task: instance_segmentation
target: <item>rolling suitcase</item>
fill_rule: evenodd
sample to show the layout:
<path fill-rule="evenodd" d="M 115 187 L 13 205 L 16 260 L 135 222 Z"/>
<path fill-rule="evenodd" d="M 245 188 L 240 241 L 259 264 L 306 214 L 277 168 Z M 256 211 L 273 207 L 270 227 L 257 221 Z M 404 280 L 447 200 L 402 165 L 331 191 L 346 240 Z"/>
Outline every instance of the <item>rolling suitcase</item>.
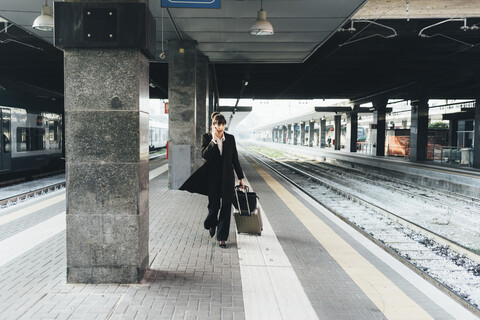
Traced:
<path fill-rule="evenodd" d="M 258 206 L 250 215 L 240 215 L 239 211 L 234 210 L 234 216 L 237 228 L 237 232 L 240 233 L 256 234 L 261 235 L 263 228 L 260 209 Z"/>
<path fill-rule="evenodd" d="M 245 204 L 240 203 L 238 195 L 237 190 L 239 190 L 238 185 L 235 190 L 235 194 L 236 202 L 237 206 L 235 206 L 237 210 L 234 211 L 234 216 L 237 228 L 237 233 L 243 233 L 256 234 L 260 235 L 263 229 L 263 225 L 261 217 L 261 212 L 258 206 L 252 211 L 249 202 L 248 191 L 248 187 L 245 187 L 245 197 L 241 197 Z"/>

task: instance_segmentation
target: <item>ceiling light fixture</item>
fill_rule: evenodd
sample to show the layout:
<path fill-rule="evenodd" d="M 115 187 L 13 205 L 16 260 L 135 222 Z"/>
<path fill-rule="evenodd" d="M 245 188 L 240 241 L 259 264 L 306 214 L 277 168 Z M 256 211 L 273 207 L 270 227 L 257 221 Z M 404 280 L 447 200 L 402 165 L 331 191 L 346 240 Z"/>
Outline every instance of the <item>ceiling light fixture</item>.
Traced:
<path fill-rule="evenodd" d="M 53 20 L 52 11 L 51 7 L 48 6 L 47 1 L 48 0 L 45 0 L 45 5 L 43 6 L 42 7 L 41 11 L 41 15 L 36 18 L 32 26 L 35 29 L 41 31 L 52 31 L 53 29 Z"/>
<path fill-rule="evenodd" d="M 252 35 L 262 36 L 265 35 L 272 35 L 274 34 L 274 30 L 272 24 L 266 20 L 266 11 L 263 10 L 263 0 L 261 0 L 261 9 L 259 12 L 258 10 L 257 19 L 250 27 L 249 32 Z"/>

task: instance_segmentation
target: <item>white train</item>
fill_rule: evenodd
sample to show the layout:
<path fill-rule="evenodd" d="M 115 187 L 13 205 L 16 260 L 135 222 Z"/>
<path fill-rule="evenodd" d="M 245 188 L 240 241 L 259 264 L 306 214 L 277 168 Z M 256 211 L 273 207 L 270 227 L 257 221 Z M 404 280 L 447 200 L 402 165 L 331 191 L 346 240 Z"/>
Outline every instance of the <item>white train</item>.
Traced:
<path fill-rule="evenodd" d="M 38 169 L 60 164 L 62 153 L 62 115 L 48 112 L 30 112 L 24 109 L 18 108 L 2 107 L 0 110 L 0 130 L 2 134 L 2 139 L 0 147 L 0 173 L 21 171 Z"/>
<path fill-rule="evenodd" d="M 151 118 L 149 122 L 149 127 L 150 135 L 149 140 L 150 150 L 160 149 L 161 148 L 165 148 L 167 144 L 168 136 L 168 122 L 163 121 L 159 121 Z"/>
<path fill-rule="evenodd" d="M 0 142 L 0 175 L 8 173 L 49 168 L 63 168 L 63 136 L 62 132 L 63 124 L 62 115 L 49 112 L 42 112 L 30 111 L 20 108 L 4 107 L 0 107 L 0 130 L 2 138 Z M 149 142 L 151 150 L 166 147 L 168 136 L 168 121 L 159 121 L 151 118 L 149 122 L 150 136 Z"/>

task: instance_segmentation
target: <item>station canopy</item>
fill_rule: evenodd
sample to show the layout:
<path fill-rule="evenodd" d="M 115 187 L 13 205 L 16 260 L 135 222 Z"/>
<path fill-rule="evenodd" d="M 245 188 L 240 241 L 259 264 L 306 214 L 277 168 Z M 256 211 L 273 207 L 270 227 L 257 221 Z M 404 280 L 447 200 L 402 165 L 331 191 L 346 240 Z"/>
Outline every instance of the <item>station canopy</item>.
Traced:
<path fill-rule="evenodd" d="M 410 99 L 421 96 L 439 99 L 473 99 L 479 91 L 480 45 L 480 0 L 438 1 L 417 0 L 392 2 L 385 0 L 329 0 L 325 1 L 311 0 L 287 1 L 263 0 L 263 8 L 276 33 L 270 36 L 256 36 L 249 34 L 250 25 L 257 19 L 257 12 L 260 8 L 260 0 L 243 1 L 221 0 L 221 9 L 161 8 L 160 0 L 148 2 L 156 21 L 156 57 L 150 64 L 151 98 L 167 98 L 168 86 L 168 40 L 183 39 L 197 41 L 199 52 L 208 57 L 214 72 L 220 98 L 289 99 L 348 99 L 358 103 L 369 101 L 382 94 L 392 99 Z M 63 95 L 63 53 L 52 45 L 54 33 L 32 30 L 32 23 L 40 13 L 42 1 L 1 0 L 0 13 L 0 91 L 24 93 L 48 99 L 61 99 Z M 162 44 L 167 59 L 160 59 Z"/>

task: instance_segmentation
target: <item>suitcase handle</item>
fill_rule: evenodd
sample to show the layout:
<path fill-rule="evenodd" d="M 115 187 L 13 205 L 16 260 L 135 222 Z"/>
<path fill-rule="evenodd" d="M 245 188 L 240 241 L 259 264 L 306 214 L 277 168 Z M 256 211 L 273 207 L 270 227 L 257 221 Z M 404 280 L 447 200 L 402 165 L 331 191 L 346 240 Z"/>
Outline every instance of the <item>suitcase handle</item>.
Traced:
<path fill-rule="evenodd" d="M 248 200 L 248 194 L 249 188 L 246 184 L 243 189 L 243 191 L 245 194 L 246 201 L 247 203 L 247 208 L 248 214 L 250 217 L 251 213 L 250 208 Z M 236 191 L 235 194 L 235 195 L 237 202 L 239 212 L 241 213 L 241 207 L 239 201 L 238 195 Z M 235 191 L 239 190 L 241 186 L 242 185 L 239 185 L 235 186 Z"/>

